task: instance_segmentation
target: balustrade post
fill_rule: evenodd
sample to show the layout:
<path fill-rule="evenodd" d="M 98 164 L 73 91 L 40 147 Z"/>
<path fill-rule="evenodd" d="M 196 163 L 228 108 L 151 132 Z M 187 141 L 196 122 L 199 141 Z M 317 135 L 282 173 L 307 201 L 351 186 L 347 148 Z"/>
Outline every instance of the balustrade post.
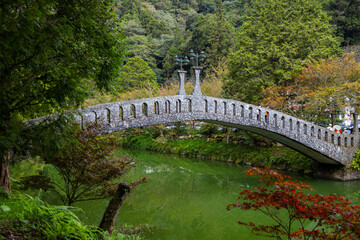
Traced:
<path fill-rule="evenodd" d="M 178 72 L 180 80 L 180 84 L 179 88 L 178 95 L 186 95 L 185 86 L 185 75 L 186 71 L 179 70 L 176 72 Z"/>

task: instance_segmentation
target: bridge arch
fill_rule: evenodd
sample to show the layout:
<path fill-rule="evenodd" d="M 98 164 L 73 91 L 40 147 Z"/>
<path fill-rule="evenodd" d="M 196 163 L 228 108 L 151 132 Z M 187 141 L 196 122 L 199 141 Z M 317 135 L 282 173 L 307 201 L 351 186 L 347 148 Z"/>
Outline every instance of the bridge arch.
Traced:
<path fill-rule="evenodd" d="M 237 101 L 204 96 L 202 95 L 177 95 L 172 96 L 153 98 L 102 104 L 79 109 L 76 114 L 81 116 L 74 117 L 83 125 L 87 122 L 98 121 L 100 116 L 102 120 L 106 111 L 108 115 L 103 134 L 120 131 L 131 128 L 185 121 L 200 121 L 224 125 L 238 128 L 259 134 L 270 139 L 277 141 L 306 155 L 321 163 L 346 165 L 350 163 L 359 143 L 359 136 L 354 134 L 348 135 L 332 132 L 325 128 L 312 123 L 274 110 Z M 36 123 L 40 119 L 34 119 L 27 122 L 30 124 Z M 142 106 L 147 106 L 147 113 L 142 110 Z M 164 105 L 164 110 L 160 108 L 160 103 Z M 154 106 L 154 110 L 150 110 L 149 106 Z M 174 111 L 170 108 L 174 107 Z M 259 114 L 257 118 L 257 110 Z"/>

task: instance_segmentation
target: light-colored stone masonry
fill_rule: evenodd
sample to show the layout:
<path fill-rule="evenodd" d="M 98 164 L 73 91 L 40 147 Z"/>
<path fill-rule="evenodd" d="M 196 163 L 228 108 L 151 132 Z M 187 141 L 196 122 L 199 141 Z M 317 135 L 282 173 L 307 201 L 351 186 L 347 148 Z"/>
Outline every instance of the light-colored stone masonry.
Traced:
<path fill-rule="evenodd" d="M 180 79 L 180 88 L 176 96 L 161 97 L 109 103 L 82 108 L 77 111 L 72 113 L 79 124 L 84 127 L 85 123 L 95 121 L 104 125 L 104 129 L 103 134 L 110 133 L 132 128 L 194 120 L 230 126 L 250 131 L 261 135 L 281 143 L 321 163 L 339 165 L 347 165 L 351 162 L 359 144 L 359 137 L 358 133 L 347 135 L 333 132 L 325 128 L 304 120 L 285 114 L 281 112 L 233 100 L 202 96 L 199 78 L 201 67 L 193 67 L 195 74 L 194 90 L 192 95 L 186 95 L 184 87 L 184 79 L 185 71 L 178 71 Z M 28 121 L 30 125 L 46 119 L 44 116 L 43 118 L 35 119 Z"/>
<path fill-rule="evenodd" d="M 270 109 L 233 100 L 210 97 L 199 95 L 178 95 L 174 96 L 140 99 L 128 101 L 108 103 L 79 109 L 77 113 L 74 113 L 76 119 L 82 127 L 87 122 L 97 121 L 96 122 L 105 124 L 103 134 L 110 133 L 132 128 L 139 127 L 193 120 L 220 124 L 235 127 L 257 133 L 273 140 L 277 141 L 306 155 L 321 163 L 346 165 L 351 162 L 355 152 L 359 143 L 359 139 L 358 135 L 350 134 L 346 135 L 333 132 L 325 128 L 304 120 Z"/>

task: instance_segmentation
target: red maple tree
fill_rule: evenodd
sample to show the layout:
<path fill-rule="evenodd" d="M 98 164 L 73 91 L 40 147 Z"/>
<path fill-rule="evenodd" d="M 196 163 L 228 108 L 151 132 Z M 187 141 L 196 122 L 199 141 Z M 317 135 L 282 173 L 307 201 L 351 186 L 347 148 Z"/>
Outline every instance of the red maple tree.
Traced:
<path fill-rule="evenodd" d="M 300 182 L 291 179 L 291 177 L 280 173 L 275 170 L 269 169 L 252 168 L 247 170 L 247 175 L 261 175 L 259 182 L 265 183 L 265 187 L 258 187 L 251 190 L 248 189 L 241 191 L 236 203 L 228 205 L 226 209 L 238 208 L 245 210 L 252 210 L 259 211 L 268 216 L 273 220 L 272 224 L 267 225 L 263 225 L 252 222 L 245 222 L 239 221 L 238 223 L 248 227 L 256 234 L 272 237 L 279 239 L 325 239 L 329 240 L 348 239 L 360 239 L 360 209 L 343 196 L 335 195 L 309 194 L 302 191 L 312 190 L 309 184 Z"/>

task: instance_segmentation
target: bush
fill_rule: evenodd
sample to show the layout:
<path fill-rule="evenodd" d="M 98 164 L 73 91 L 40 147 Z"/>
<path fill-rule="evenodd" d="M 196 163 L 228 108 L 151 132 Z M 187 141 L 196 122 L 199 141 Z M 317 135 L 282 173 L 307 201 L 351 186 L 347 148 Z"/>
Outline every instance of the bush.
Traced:
<path fill-rule="evenodd" d="M 254 234 L 279 239 L 331 239 L 335 240 L 346 239 L 359 239 L 360 235 L 360 212 L 359 207 L 348 200 L 345 197 L 333 194 L 328 196 L 321 194 L 310 194 L 308 190 L 313 190 L 308 183 L 303 183 L 293 179 L 289 176 L 280 173 L 275 170 L 267 168 L 265 169 L 253 168 L 247 170 L 247 175 L 251 175 L 260 176 L 259 182 L 265 185 L 250 189 L 244 189 L 240 193 L 236 203 L 227 205 L 228 210 L 235 208 L 243 210 L 260 211 L 268 220 L 265 225 L 258 222 L 249 222 L 239 221 L 238 224 L 248 227 Z"/>
<path fill-rule="evenodd" d="M 201 134 L 206 135 L 208 136 L 216 133 L 217 131 L 218 125 L 205 123 L 201 125 L 199 132 Z"/>
<path fill-rule="evenodd" d="M 88 227 L 83 225 L 78 218 L 70 209 L 76 210 L 75 208 L 63 206 L 49 206 L 37 197 L 34 198 L 27 195 L 20 195 L 16 195 L 5 199 L 1 199 L 1 207 L 0 214 L 2 235 L 10 234 L 19 235 L 27 239 L 65 239 L 69 238 L 74 239 L 98 239 L 98 235 L 100 232 L 95 228 Z"/>
<path fill-rule="evenodd" d="M 128 236 L 118 233 L 114 233 L 110 236 L 102 232 L 97 228 L 83 225 L 77 216 L 72 212 L 80 210 L 77 208 L 66 206 L 51 206 L 43 202 L 37 197 L 32 197 L 28 195 L 15 194 L 7 198 L 0 198 L 0 226 L 1 236 L 7 239 L 77 239 L 81 240 L 94 239 L 115 239 L 119 240 L 126 239 L 139 239 L 137 238 L 129 238 Z"/>

